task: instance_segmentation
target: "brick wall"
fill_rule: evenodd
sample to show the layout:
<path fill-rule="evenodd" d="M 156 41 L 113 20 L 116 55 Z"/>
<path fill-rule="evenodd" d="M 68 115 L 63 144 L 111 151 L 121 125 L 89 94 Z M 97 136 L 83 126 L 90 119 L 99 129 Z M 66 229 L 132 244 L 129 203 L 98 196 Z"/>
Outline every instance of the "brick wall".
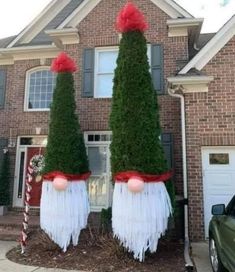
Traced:
<path fill-rule="evenodd" d="M 234 60 L 235 48 L 235 38 L 233 38 L 223 49 L 219 51 L 215 57 L 204 67 L 203 71 L 208 75 L 214 76 L 214 81 L 210 84 L 208 93 L 186 94 L 186 110 L 187 148 L 188 168 L 189 190 L 190 220 L 190 232 L 192 240 L 197 240 L 204 239 L 203 190 L 202 168 L 201 155 L 201 146 L 235 146 L 235 76 L 235 64 Z"/>
<path fill-rule="evenodd" d="M 35 135 L 35 127 L 42 127 L 42 134 L 47 134 L 49 113 L 47 112 L 23 112 L 25 87 L 25 74 L 28 69 L 41 65 L 39 60 L 30 60 L 28 61 L 16 61 L 14 65 L 8 68 L 6 106 L 4 110 L 0 110 L 1 130 L 5 133 L 4 135 L 9 136 L 9 126 L 13 129 L 14 138 L 21 135 Z M 79 25 L 80 45 L 69 45 L 64 48 L 72 57 L 76 59 L 81 70 L 82 64 L 82 58 L 83 48 L 92 47 L 118 45 L 118 35 L 114 28 L 114 24 L 116 16 L 121 7 L 126 3 L 126 0 L 103 0 Z M 150 27 L 146 34 L 148 42 L 153 43 L 159 43 L 163 44 L 164 50 L 164 67 L 165 79 L 169 76 L 175 75 L 179 67 L 177 67 L 177 61 L 187 59 L 188 45 L 187 37 L 181 37 L 169 38 L 168 35 L 166 21 L 169 17 L 149 0 L 136 0 L 135 2 L 145 14 Z M 110 111 L 111 101 L 110 99 L 81 98 L 81 83 L 82 73 L 78 71 L 75 75 L 75 83 L 77 107 L 82 128 L 84 131 L 93 130 L 109 130 L 108 125 L 108 119 Z M 178 194 L 182 194 L 182 170 L 181 147 L 180 116 L 180 104 L 178 100 L 167 95 L 161 95 L 159 98 L 161 122 L 164 133 L 165 132 L 173 133 L 174 139 L 174 160 L 175 170 L 176 190 Z M 50 65 L 50 60 L 47 60 L 47 64 Z M 12 150 L 13 154 L 16 150 Z"/>

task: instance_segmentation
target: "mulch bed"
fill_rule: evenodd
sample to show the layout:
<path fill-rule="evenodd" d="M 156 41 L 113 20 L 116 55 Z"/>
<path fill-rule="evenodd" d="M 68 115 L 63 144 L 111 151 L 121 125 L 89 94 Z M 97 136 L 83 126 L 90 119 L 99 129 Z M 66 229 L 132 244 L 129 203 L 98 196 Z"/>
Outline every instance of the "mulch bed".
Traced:
<path fill-rule="evenodd" d="M 122 272 L 126 271 L 141 272 L 161 272 L 181 272 L 185 271 L 183 253 L 183 243 L 179 241 L 165 238 L 160 241 L 157 252 L 153 254 L 146 254 L 146 258 L 144 263 L 133 260 L 132 255 L 126 252 L 123 248 L 119 246 L 118 241 L 112 238 L 112 233 L 106 233 L 103 234 L 90 228 L 89 228 L 81 232 L 79 244 L 77 247 L 70 246 L 66 253 L 63 253 L 59 247 L 51 241 L 43 231 L 39 230 L 35 230 L 30 233 L 27 248 L 27 252 L 23 255 L 21 254 L 19 246 L 7 253 L 7 258 L 14 262 L 26 265 L 41 266 L 49 268 L 58 268 L 80 270 L 92 272 L 106 272 L 115 271 Z"/>

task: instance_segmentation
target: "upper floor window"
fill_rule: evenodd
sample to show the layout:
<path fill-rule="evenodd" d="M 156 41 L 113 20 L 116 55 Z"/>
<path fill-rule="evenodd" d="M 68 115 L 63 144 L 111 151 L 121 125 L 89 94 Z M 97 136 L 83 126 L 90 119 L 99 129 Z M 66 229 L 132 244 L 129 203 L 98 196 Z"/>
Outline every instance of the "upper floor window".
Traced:
<path fill-rule="evenodd" d="M 113 80 L 114 76 L 114 71 L 116 67 L 116 62 L 118 55 L 118 47 L 112 47 L 110 48 L 97 48 L 95 51 L 95 91 L 94 96 L 97 98 L 108 98 L 112 97 Z"/>
<path fill-rule="evenodd" d="M 95 51 L 95 71 L 94 92 L 94 97 L 97 98 L 111 98 L 112 96 L 113 84 L 114 72 L 117 64 L 116 63 L 118 55 L 119 48 L 117 47 L 108 47 L 104 48 L 96 48 Z M 148 49 L 147 54 L 148 54 L 148 58 L 150 61 L 150 56 L 151 54 L 150 45 L 148 45 Z"/>
<path fill-rule="evenodd" d="M 49 67 L 38 67 L 27 71 L 26 76 L 26 81 L 25 104 L 25 110 L 28 111 L 43 111 L 48 110 L 50 109 L 50 105 L 52 101 L 55 84 L 56 75 L 55 74 L 51 72 Z"/>

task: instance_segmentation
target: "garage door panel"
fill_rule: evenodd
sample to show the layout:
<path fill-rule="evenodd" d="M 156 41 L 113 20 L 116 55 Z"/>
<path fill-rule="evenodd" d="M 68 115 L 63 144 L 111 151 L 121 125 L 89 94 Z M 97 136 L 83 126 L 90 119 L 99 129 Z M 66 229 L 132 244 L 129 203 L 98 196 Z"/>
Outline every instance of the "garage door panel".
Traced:
<path fill-rule="evenodd" d="M 235 147 L 210 147 L 202 149 L 202 159 L 203 177 L 204 199 L 204 212 L 205 234 L 208 238 L 208 228 L 209 222 L 212 216 L 211 213 L 211 209 L 212 205 L 219 204 L 223 204 L 227 205 L 230 200 L 235 193 Z"/>
<path fill-rule="evenodd" d="M 209 193 L 212 193 L 219 190 L 219 194 L 224 193 L 225 193 L 227 190 L 229 194 L 231 194 L 231 190 L 235 192 L 235 185 L 234 174 L 232 173 L 214 173 L 211 171 L 205 171 L 204 174 L 205 176 L 206 186 Z"/>

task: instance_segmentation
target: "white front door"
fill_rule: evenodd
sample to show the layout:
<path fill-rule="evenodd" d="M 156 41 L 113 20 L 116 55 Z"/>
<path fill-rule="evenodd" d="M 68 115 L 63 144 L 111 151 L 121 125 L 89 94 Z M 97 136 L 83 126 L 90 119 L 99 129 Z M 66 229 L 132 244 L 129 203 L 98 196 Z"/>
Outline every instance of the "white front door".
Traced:
<path fill-rule="evenodd" d="M 223 204 L 227 205 L 230 200 L 235 193 L 235 147 L 229 147 L 225 146 L 223 147 L 206 147 L 202 149 L 202 158 L 203 180 L 204 202 L 204 215 L 205 233 L 205 237 L 208 238 L 208 230 L 209 222 L 212 216 L 211 213 L 211 209 L 212 205 L 219 204 Z"/>

